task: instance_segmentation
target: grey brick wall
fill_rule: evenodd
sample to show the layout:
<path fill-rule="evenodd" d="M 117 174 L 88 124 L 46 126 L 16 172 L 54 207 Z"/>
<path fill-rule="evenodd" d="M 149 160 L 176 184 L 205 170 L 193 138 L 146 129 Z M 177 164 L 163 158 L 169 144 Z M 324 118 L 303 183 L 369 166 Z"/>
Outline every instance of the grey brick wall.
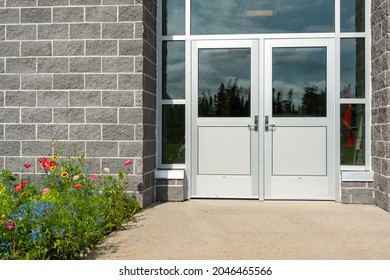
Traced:
<path fill-rule="evenodd" d="M 390 105 L 390 52 L 389 35 L 390 29 L 389 24 L 390 0 L 372 0 L 372 17 L 371 15 L 372 26 L 372 101 L 371 105 L 372 109 L 372 134 L 371 138 L 372 165 L 375 175 L 374 179 L 375 197 L 375 203 L 386 211 L 390 211 Z"/>
<path fill-rule="evenodd" d="M 56 140 L 63 150 L 64 154 L 71 154 L 74 150 L 94 162 L 94 168 L 98 171 L 105 167 L 109 167 L 116 172 L 124 159 L 130 158 L 134 160 L 128 188 L 129 193 L 137 195 L 143 205 L 147 205 L 154 200 L 155 186 L 154 178 L 156 145 L 155 127 L 156 103 L 156 0 L 7 0 L 0 3 L 0 168 L 8 168 L 15 172 L 22 172 L 24 163 L 31 163 L 34 167 L 30 173 L 40 172 L 36 163 L 40 156 L 49 156 L 52 140 Z"/>

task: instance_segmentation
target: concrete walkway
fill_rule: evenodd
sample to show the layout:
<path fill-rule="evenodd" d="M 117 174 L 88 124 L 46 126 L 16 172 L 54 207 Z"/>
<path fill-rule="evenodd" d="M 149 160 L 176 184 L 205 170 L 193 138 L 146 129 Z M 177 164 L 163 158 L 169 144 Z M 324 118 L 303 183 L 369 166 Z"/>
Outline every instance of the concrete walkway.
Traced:
<path fill-rule="evenodd" d="M 147 259 L 166 260 L 174 259 L 181 260 L 207 260 L 211 259 L 226 260 L 253 259 L 283 260 L 308 259 L 318 260 L 329 259 L 351 260 L 364 259 L 390 259 L 390 214 L 373 205 L 348 205 L 331 202 L 270 202 L 215 200 L 193 200 L 184 202 L 156 204 L 137 215 L 137 222 L 125 225 L 125 229 L 110 234 L 86 259 L 114 260 Z"/>

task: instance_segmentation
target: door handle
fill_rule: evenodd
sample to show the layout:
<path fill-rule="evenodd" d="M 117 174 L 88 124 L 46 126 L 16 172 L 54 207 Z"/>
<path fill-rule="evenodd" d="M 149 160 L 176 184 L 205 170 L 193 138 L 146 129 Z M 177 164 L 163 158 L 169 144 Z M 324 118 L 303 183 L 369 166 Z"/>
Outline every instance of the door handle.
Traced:
<path fill-rule="evenodd" d="M 265 116 L 265 131 L 275 131 L 273 130 L 277 127 L 276 126 L 275 124 L 269 124 L 269 116 Z"/>
<path fill-rule="evenodd" d="M 252 124 L 248 124 L 248 128 L 251 130 L 258 131 L 258 116 L 256 116 L 258 115 L 254 116 L 254 123 Z"/>

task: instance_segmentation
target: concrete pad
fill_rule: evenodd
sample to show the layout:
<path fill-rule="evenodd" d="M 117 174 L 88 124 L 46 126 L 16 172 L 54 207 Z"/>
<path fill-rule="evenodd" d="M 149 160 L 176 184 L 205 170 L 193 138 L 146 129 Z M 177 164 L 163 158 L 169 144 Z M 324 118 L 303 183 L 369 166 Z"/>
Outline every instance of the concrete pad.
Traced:
<path fill-rule="evenodd" d="M 192 200 L 184 202 L 174 202 L 158 204 L 144 210 L 137 215 L 137 222 L 131 222 L 125 225 L 124 229 L 111 234 L 86 258 L 104 260 L 173 260 L 208 260 L 212 259 L 225 260 L 256 259 L 281 260 L 333 260 L 390 259 L 390 214 L 374 205 L 349 205 L 332 202 L 268 202 L 229 200 Z"/>

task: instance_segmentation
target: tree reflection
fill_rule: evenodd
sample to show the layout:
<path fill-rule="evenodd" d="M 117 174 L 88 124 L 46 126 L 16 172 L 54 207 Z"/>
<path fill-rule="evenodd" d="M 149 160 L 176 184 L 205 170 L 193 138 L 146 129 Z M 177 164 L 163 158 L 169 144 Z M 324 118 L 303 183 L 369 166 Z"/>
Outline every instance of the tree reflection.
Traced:
<path fill-rule="evenodd" d="M 304 88 L 304 93 L 302 98 L 294 102 L 294 88 L 289 89 L 286 96 L 281 89 L 276 91 L 273 87 L 273 116 L 282 116 L 286 117 L 291 116 L 318 116 L 316 117 L 326 116 L 326 90 L 319 89 L 318 86 L 313 85 Z"/>
<path fill-rule="evenodd" d="M 250 88 L 246 88 L 239 86 L 238 82 L 239 78 L 234 79 L 230 79 L 227 84 L 221 83 L 218 89 L 216 94 L 212 94 L 209 89 L 207 93 L 203 90 L 199 97 L 198 104 L 198 113 L 199 117 L 250 117 Z"/>

